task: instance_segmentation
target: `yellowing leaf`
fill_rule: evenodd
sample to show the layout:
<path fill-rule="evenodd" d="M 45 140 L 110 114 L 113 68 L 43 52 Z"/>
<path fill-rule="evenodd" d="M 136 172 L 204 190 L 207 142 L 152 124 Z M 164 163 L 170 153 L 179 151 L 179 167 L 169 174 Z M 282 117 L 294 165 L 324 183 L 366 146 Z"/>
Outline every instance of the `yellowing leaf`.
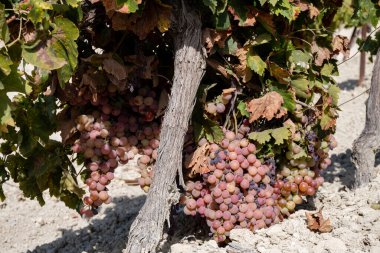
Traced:
<path fill-rule="evenodd" d="M 338 86 L 334 85 L 330 85 L 329 89 L 328 87 L 328 92 L 332 99 L 332 103 L 335 107 L 336 106 L 338 105 L 339 95 L 340 90 Z"/>
<path fill-rule="evenodd" d="M 254 71 L 261 76 L 263 76 L 264 72 L 267 67 L 267 65 L 261 58 L 261 57 L 254 53 L 250 50 L 247 56 L 247 60 L 248 66 L 250 69 Z"/>
<path fill-rule="evenodd" d="M 279 116 L 283 116 L 286 111 L 286 110 L 281 107 L 284 102 L 283 97 L 278 93 L 274 91 L 273 91 L 264 95 L 263 97 L 256 99 L 251 100 L 248 104 L 248 111 L 250 114 L 249 122 L 253 122 L 257 120 L 257 119 L 262 118 L 269 120 L 273 119 L 275 117 Z"/>
<path fill-rule="evenodd" d="M 275 143 L 276 145 L 283 144 L 284 142 L 284 140 L 288 140 L 290 133 L 288 127 L 279 127 L 281 128 L 272 129 L 271 136 L 275 139 Z"/>
<path fill-rule="evenodd" d="M 248 138 L 252 140 L 256 140 L 257 142 L 261 144 L 265 144 L 267 142 L 271 140 L 271 135 L 269 134 L 273 131 L 270 129 L 259 132 L 253 132 L 248 135 Z"/>

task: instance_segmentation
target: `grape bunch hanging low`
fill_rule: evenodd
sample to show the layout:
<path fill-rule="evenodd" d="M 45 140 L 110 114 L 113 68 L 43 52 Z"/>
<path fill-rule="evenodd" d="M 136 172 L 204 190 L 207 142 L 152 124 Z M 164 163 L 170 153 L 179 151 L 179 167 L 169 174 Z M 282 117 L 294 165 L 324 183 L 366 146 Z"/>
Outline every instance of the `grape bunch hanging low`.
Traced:
<path fill-rule="evenodd" d="M 100 83 L 95 87 L 84 84 L 86 77 L 82 77 L 80 85 L 74 84 L 65 88 L 66 96 L 75 119 L 75 129 L 79 133 L 77 139 L 73 141 L 72 151 L 82 157 L 86 168 L 85 173 L 86 177 L 85 181 L 89 190 L 89 196 L 85 196 L 83 200 L 85 207 L 81 211 L 88 216 L 92 216 L 100 205 L 110 203 L 113 197 L 109 196 L 107 186 L 114 177 L 114 171 L 120 164 L 124 164 L 138 156 L 138 164 L 141 169 L 142 178 L 138 181 L 146 192 L 151 182 L 151 176 L 150 166 L 157 157 L 157 149 L 159 144 L 160 122 L 160 117 L 157 117 L 159 98 L 151 82 L 135 86 L 126 84 L 117 86 L 110 82 Z M 86 73 L 97 73 L 90 65 Z"/>

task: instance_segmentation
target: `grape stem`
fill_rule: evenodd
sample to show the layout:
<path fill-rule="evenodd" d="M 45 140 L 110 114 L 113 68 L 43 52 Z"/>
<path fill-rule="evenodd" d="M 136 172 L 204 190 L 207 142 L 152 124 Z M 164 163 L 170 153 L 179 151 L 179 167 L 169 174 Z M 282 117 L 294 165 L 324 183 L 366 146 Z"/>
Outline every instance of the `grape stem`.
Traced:
<path fill-rule="evenodd" d="M 317 110 L 313 107 L 305 103 L 298 100 L 296 100 L 296 103 L 308 108 L 309 109 L 310 109 L 314 111 L 315 111 Z"/>

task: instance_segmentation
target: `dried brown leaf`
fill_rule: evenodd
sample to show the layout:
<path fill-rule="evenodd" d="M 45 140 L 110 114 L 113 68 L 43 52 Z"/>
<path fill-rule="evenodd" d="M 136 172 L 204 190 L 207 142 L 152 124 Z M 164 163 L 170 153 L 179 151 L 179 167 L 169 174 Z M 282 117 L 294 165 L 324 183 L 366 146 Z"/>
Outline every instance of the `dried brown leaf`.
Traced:
<path fill-rule="evenodd" d="M 112 58 L 108 58 L 103 61 L 103 67 L 106 72 L 112 75 L 118 79 L 119 80 L 123 80 L 127 78 L 128 76 L 128 71 L 126 67 L 125 66 L 114 59 Z"/>
<path fill-rule="evenodd" d="M 206 143 L 196 149 L 191 157 L 190 161 L 186 167 L 190 169 L 191 168 L 190 176 L 192 176 L 196 174 L 202 174 L 210 172 L 209 167 L 208 159 L 210 144 Z"/>
<path fill-rule="evenodd" d="M 283 84 L 287 84 L 289 82 L 283 79 L 285 79 L 290 78 L 290 74 L 289 71 L 272 62 L 273 63 L 270 63 L 269 67 L 271 75 L 276 78 L 279 83 Z"/>
<path fill-rule="evenodd" d="M 246 109 L 250 112 L 250 117 L 249 122 L 253 122 L 260 118 L 264 118 L 268 120 L 272 120 L 271 119 L 284 116 L 286 114 L 286 110 L 281 107 L 284 102 L 283 97 L 278 93 L 274 91 L 272 91 L 259 98 L 251 100 L 248 104 L 248 108 Z"/>
<path fill-rule="evenodd" d="M 223 89 L 222 94 L 224 95 L 228 95 L 234 93 L 236 90 L 236 88 L 235 88 L 231 87 L 233 88 Z"/>
<path fill-rule="evenodd" d="M 310 5 L 309 8 L 309 15 L 310 19 L 314 19 L 313 18 L 318 16 L 320 13 L 319 9 L 315 7 L 312 5 Z"/>
<path fill-rule="evenodd" d="M 332 46 L 333 50 L 333 52 L 336 54 L 343 53 L 344 56 L 349 56 L 349 50 L 350 52 L 349 45 L 349 40 L 347 37 L 339 35 L 338 35 L 333 38 Z"/>
<path fill-rule="evenodd" d="M 327 48 L 321 47 L 319 47 L 314 41 L 311 49 L 313 54 L 315 54 L 315 64 L 318 66 L 322 66 L 324 61 L 325 60 L 329 60 L 331 57 L 332 52 Z"/>
<path fill-rule="evenodd" d="M 244 22 L 239 22 L 239 26 L 245 26 L 243 27 L 250 26 L 254 26 L 256 22 L 256 18 L 254 18 L 258 15 L 258 11 L 253 8 L 249 8 L 249 10 L 246 15 L 246 20 L 245 18 Z M 235 20 L 239 21 L 243 20 L 241 18 L 231 6 L 228 7 L 229 12 L 233 15 L 234 19 Z"/>
<path fill-rule="evenodd" d="M 112 20 L 112 26 L 114 30 L 126 30 L 130 31 L 134 33 L 138 36 L 140 40 L 144 40 L 148 35 L 151 32 L 157 27 L 162 33 L 168 30 L 170 25 L 171 7 L 167 5 L 162 4 L 156 1 L 147 1 L 141 15 L 128 15 L 120 13 L 113 13 L 109 15 Z"/>
<path fill-rule="evenodd" d="M 248 50 L 247 49 L 243 47 L 236 50 L 236 56 L 238 57 L 240 64 L 234 66 L 237 76 L 241 78 L 243 83 L 245 83 L 252 79 L 252 73 L 251 69 L 247 66 L 247 54 Z"/>
<path fill-rule="evenodd" d="M 60 131 L 60 135 L 62 139 L 62 143 L 65 144 L 69 144 L 73 143 L 74 139 L 71 138 L 76 134 L 77 130 L 75 126 L 75 122 L 72 120 L 69 119 L 71 118 L 67 116 L 67 109 L 65 109 L 60 112 L 57 115 L 58 130 Z"/>
<path fill-rule="evenodd" d="M 217 31 L 213 29 L 207 28 L 205 28 L 202 32 L 202 41 L 208 53 L 211 51 L 215 44 L 217 44 L 219 48 L 224 48 L 225 42 L 226 39 L 231 35 L 231 31 Z"/>
<path fill-rule="evenodd" d="M 306 212 L 307 224 L 308 228 L 313 231 L 318 231 L 322 233 L 331 232 L 333 228 L 331 224 L 331 222 L 329 218 L 325 219 L 322 214 L 322 209 L 324 208 L 322 208 L 316 213 L 312 213 Z"/>

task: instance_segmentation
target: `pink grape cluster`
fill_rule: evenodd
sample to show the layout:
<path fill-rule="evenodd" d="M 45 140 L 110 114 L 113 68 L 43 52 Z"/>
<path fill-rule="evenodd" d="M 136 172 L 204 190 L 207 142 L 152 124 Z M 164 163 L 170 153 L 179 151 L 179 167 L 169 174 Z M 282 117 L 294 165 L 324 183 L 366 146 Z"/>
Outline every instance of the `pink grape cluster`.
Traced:
<path fill-rule="evenodd" d="M 112 199 L 108 194 L 107 186 L 114 177 L 113 172 L 120 164 L 125 164 L 139 154 L 138 163 L 142 169 L 141 174 L 147 178 L 143 182 L 144 186 L 149 186 L 151 182 L 150 176 L 147 172 L 148 166 L 156 159 L 160 130 L 159 119 L 154 119 L 155 115 L 147 117 L 147 112 L 152 113 L 156 113 L 156 109 L 149 107 L 149 110 L 139 111 L 134 110 L 135 103 L 129 102 L 134 96 L 121 96 L 120 94 L 113 96 L 98 96 L 98 100 L 87 100 L 91 114 L 85 114 L 81 115 L 76 118 L 76 128 L 81 135 L 74 143 L 72 147 L 73 152 L 83 155 L 88 174 L 86 182 L 89 188 L 90 195 L 84 198 L 84 204 L 92 210 L 95 209 L 104 203 L 109 204 Z M 143 93 L 147 96 L 142 100 L 155 100 L 156 98 L 152 91 L 146 94 L 147 87 L 137 89 L 135 97 L 141 97 Z"/>
<path fill-rule="evenodd" d="M 254 230 L 266 227 L 274 223 L 278 223 L 282 218 L 281 211 L 277 204 L 277 200 L 280 196 L 280 189 L 274 186 L 275 175 L 273 166 L 270 164 L 263 164 L 256 156 L 256 146 L 245 138 L 250 128 L 242 125 L 238 134 L 229 131 L 225 131 L 225 137 L 219 145 L 214 143 L 210 145 L 209 166 L 209 172 L 203 174 L 201 180 L 197 181 L 188 181 L 186 191 L 187 198 L 185 202 L 184 212 L 188 215 L 196 215 L 197 213 L 206 218 L 207 223 L 215 239 L 220 242 L 225 240 L 229 233 L 234 228 L 247 228 Z M 201 140 L 199 144 L 202 145 L 207 140 Z"/>
<path fill-rule="evenodd" d="M 197 214 L 205 218 L 215 240 L 221 242 L 225 240 L 233 228 L 246 228 L 253 230 L 264 228 L 279 222 L 295 210 L 296 206 L 302 203 L 305 196 L 313 196 L 325 180 L 318 173 L 332 163 L 328 156 L 328 150 L 336 147 L 336 141 L 332 135 L 326 137 L 324 141 L 319 141 L 315 138 L 310 138 L 310 144 L 318 148 L 314 151 L 317 157 L 285 160 L 276 172 L 275 161 L 270 159 L 264 162 L 256 157 L 257 153 L 255 144 L 245 138 L 250 130 L 248 126 L 242 125 L 237 134 L 230 131 L 224 131 L 224 139 L 218 144 L 214 143 L 210 144 L 208 159 L 208 168 L 209 172 L 202 174 L 198 181 L 187 181 L 186 196 L 184 202 L 184 213 L 193 216 Z M 299 153 L 299 147 L 292 142 L 289 157 Z M 208 141 L 203 139 L 199 143 L 200 147 Z"/>

